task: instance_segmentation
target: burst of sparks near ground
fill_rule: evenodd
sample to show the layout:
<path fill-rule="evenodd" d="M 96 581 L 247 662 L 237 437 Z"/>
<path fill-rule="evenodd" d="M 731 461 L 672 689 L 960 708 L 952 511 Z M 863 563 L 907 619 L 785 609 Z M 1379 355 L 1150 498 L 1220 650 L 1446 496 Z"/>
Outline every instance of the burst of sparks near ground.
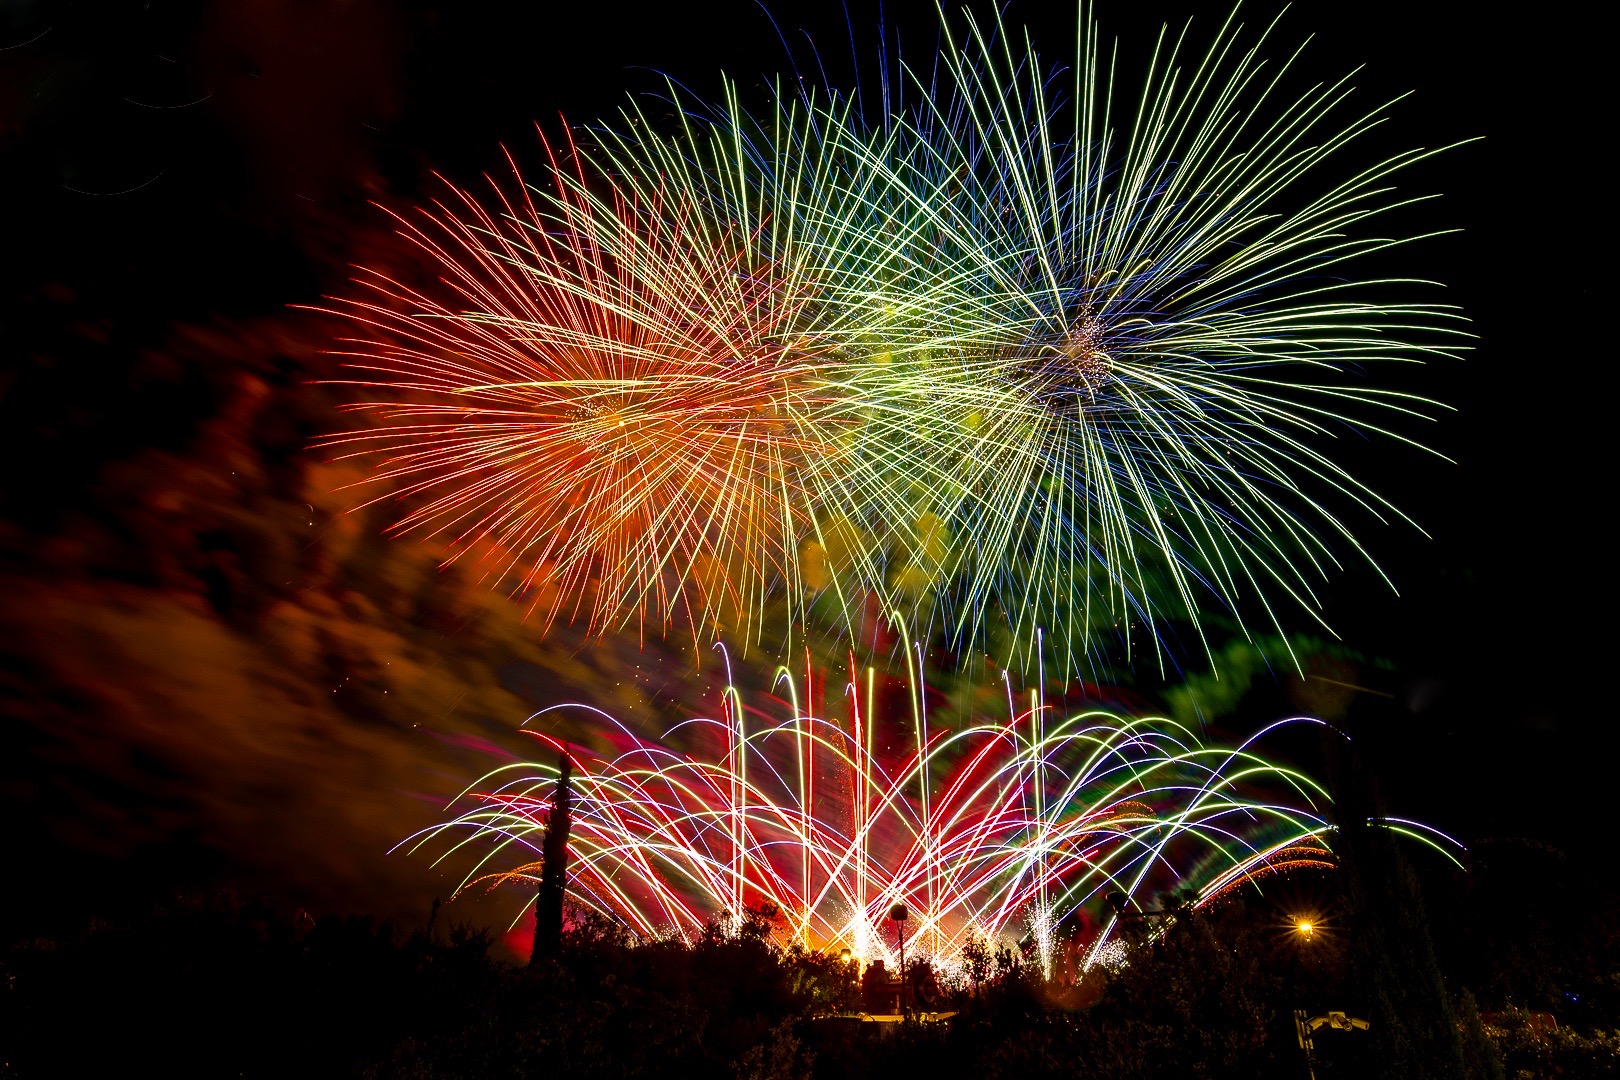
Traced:
<path fill-rule="evenodd" d="M 1258 745 L 1275 729 L 1316 720 L 1283 720 L 1237 746 L 1211 746 L 1169 720 L 1128 718 L 1097 710 L 1061 717 L 1033 691 L 1015 695 L 1008 681 L 1006 718 L 947 726 L 927 716 L 924 694 L 911 692 L 908 717 L 878 716 L 871 669 L 853 672 L 843 693 L 822 702 L 800 697 L 820 680 L 778 669 L 786 720 L 749 710 L 735 686 L 724 690 L 720 715 L 669 734 L 689 741 L 706 733 L 719 752 L 701 757 L 641 739 L 606 714 L 583 706 L 557 706 L 590 712 L 624 749 L 610 757 L 566 747 L 574 766 L 571 895 L 643 935 L 684 934 L 763 902 L 781 909 L 783 941 L 893 963 L 897 942 L 884 914 L 898 901 L 910 908 L 906 950 L 948 968 L 971 940 L 1023 939 L 1048 974 L 1059 935 L 1073 928 L 1077 912 L 1118 891 L 1144 907 L 1160 889 L 1194 889 L 1196 904 L 1270 873 L 1331 863 L 1325 791 L 1307 776 L 1262 756 Z M 557 776 L 555 766 L 520 762 L 491 772 L 462 797 L 472 808 L 406 842 L 451 853 L 471 847 L 478 863 L 462 885 L 533 884 Z M 1401 821 L 1389 826 L 1438 846 L 1445 840 L 1422 825 Z M 1088 947 L 1096 955 L 1115 928 L 1111 919 Z"/>

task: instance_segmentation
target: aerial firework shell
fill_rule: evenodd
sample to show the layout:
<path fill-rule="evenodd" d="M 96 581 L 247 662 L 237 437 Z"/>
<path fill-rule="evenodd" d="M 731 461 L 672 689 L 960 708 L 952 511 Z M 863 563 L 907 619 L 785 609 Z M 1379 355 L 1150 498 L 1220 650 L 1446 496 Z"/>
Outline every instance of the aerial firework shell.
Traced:
<path fill-rule="evenodd" d="M 352 294 L 330 301 L 331 309 L 366 331 L 345 349 L 370 424 L 328 440 L 345 455 L 366 457 L 403 507 L 396 527 L 442 543 L 447 562 L 479 549 L 490 574 L 521 592 L 547 619 L 583 620 L 593 630 L 686 624 L 702 633 L 749 622 L 768 594 L 796 588 L 794 560 L 807 513 L 798 477 L 799 463 L 820 452 L 814 430 L 801 425 L 819 361 L 793 333 L 808 293 L 758 252 L 750 223 L 703 218 L 704 207 L 658 186 L 626 193 L 575 155 L 567 169 L 552 158 L 545 188 L 499 189 L 490 205 L 462 190 L 397 224 L 441 277 L 433 285 L 416 287 L 361 269 Z"/>
<path fill-rule="evenodd" d="M 1381 111 L 1345 113 L 1346 80 L 1286 93 L 1288 63 L 1273 69 L 1262 58 L 1269 32 L 1248 46 L 1230 21 L 1201 55 L 1177 39 L 1161 40 L 1139 93 L 1115 99 L 1115 64 L 1084 14 L 1074 68 L 1055 74 L 999 20 L 948 40 L 939 75 L 882 140 L 833 128 L 868 193 L 870 229 L 849 228 L 846 211 L 827 228 L 818 279 L 846 305 L 862 308 L 895 344 L 848 350 L 830 377 L 847 392 L 827 398 L 833 414 L 859 427 L 853 453 L 817 477 L 824 499 L 856 507 L 867 523 L 924 521 L 953 543 L 934 571 L 935 617 L 957 639 L 1004 638 L 1011 654 L 1032 649 L 1042 628 L 1065 664 L 1124 639 L 1127 662 L 1142 631 L 1156 649 L 1167 621 L 1197 625 L 1211 608 L 1278 627 L 1281 601 L 1319 617 L 1318 586 L 1346 549 L 1361 554 L 1355 517 L 1384 521 L 1404 515 L 1348 471 L 1333 438 L 1346 434 L 1400 439 L 1390 421 L 1432 413 L 1434 403 L 1374 383 L 1373 373 L 1389 365 L 1452 355 L 1462 335 L 1454 309 L 1416 299 L 1429 284 L 1358 271 L 1372 255 L 1407 242 L 1365 234 L 1367 220 L 1414 201 L 1391 194 L 1386 178 L 1434 152 L 1419 150 L 1343 171 Z"/>

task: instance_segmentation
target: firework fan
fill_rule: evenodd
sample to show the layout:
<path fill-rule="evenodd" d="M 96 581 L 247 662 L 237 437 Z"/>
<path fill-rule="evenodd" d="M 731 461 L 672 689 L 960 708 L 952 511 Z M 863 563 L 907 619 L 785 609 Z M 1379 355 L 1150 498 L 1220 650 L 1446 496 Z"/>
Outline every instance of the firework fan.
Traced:
<path fill-rule="evenodd" d="M 1230 21 L 1201 55 L 1180 38 L 1161 38 L 1140 89 L 1116 94 L 1116 62 L 1083 12 L 1074 67 L 1055 72 L 998 20 L 948 37 L 942 63 L 881 139 L 830 124 L 845 171 L 838 197 L 804 202 L 802 232 L 821 246 L 808 258 L 829 301 L 865 313 L 871 342 L 839 341 L 832 414 L 853 425 L 852 453 L 817 475 L 824 504 L 848 508 L 857 531 L 903 537 L 865 576 L 963 640 L 1004 635 L 997 656 L 1030 649 L 1041 626 L 1065 663 L 1123 634 L 1129 663 L 1134 627 L 1158 646 L 1164 620 L 1194 623 L 1207 606 L 1279 626 L 1279 601 L 1318 615 L 1317 587 L 1345 549 L 1361 554 L 1354 521 L 1403 515 L 1346 470 L 1333 439 L 1345 434 L 1403 439 L 1385 426 L 1435 406 L 1372 381 L 1382 367 L 1448 355 L 1461 334 L 1452 308 L 1417 300 L 1428 283 L 1382 278 L 1369 257 L 1409 241 L 1366 236 L 1367 221 L 1409 203 L 1386 186 L 1390 175 L 1432 154 L 1420 149 L 1362 167 L 1345 167 L 1383 112 L 1348 111 L 1345 79 L 1289 94 L 1290 62 L 1268 64 L 1269 31 L 1248 45 Z M 854 227 L 850 199 L 867 204 L 867 227 Z"/>
<path fill-rule="evenodd" d="M 397 527 L 442 544 L 447 562 L 477 549 L 489 575 L 522 593 L 547 621 L 583 619 L 594 631 L 634 624 L 661 632 L 677 621 L 704 632 L 720 623 L 745 627 L 770 591 L 794 589 L 796 548 L 807 511 L 797 476 L 801 463 L 823 451 L 813 431 L 801 424 L 819 361 L 794 334 L 808 293 L 762 251 L 759 223 L 717 222 L 701 204 L 659 184 L 627 193 L 611 185 L 570 148 L 567 168 L 552 157 L 545 188 L 497 189 L 490 207 L 465 191 L 398 221 L 399 230 L 442 276 L 434 285 L 416 288 L 372 271 L 358 271 L 356 295 L 331 301 L 331 310 L 364 332 L 345 349 L 369 424 L 328 440 L 342 455 L 369 458 L 389 497 L 404 505 Z"/>
<path fill-rule="evenodd" d="M 724 691 L 722 715 L 665 737 L 709 742 L 715 753 L 696 756 L 643 740 L 599 710 L 583 708 L 622 749 L 608 758 L 567 745 L 573 767 L 570 891 L 577 900 L 644 934 L 687 934 L 763 901 L 782 910 L 784 939 L 814 948 L 848 948 L 861 959 L 890 958 L 881 922 L 892 904 L 903 901 L 915 916 L 905 925 L 909 948 L 948 966 L 970 941 L 1010 937 L 1028 941 L 1048 972 L 1059 928 L 1112 891 L 1145 901 L 1161 889 L 1193 889 L 1199 904 L 1242 882 L 1292 867 L 1331 865 L 1325 792 L 1307 776 L 1261 756 L 1257 743 L 1277 728 L 1320 720 L 1283 720 L 1236 747 L 1212 747 L 1173 723 L 1093 711 L 1060 719 L 1034 692 L 1019 702 L 1008 687 L 1006 719 L 947 727 L 929 719 L 921 692 L 911 692 L 909 717 L 880 717 L 870 669 L 817 711 L 784 668 L 786 721 L 749 713 L 735 687 Z M 480 852 L 462 887 L 537 881 L 543 832 L 556 790 L 556 768 L 520 762 L 491 772 L 462 797 L 472 808 L 406 842 Z M 1412 822 L 1393 825 L 1438 846 L 1445 839 Z M 1113 928 L 1109 923 L 1091 947 L 1099 948 Z"/>

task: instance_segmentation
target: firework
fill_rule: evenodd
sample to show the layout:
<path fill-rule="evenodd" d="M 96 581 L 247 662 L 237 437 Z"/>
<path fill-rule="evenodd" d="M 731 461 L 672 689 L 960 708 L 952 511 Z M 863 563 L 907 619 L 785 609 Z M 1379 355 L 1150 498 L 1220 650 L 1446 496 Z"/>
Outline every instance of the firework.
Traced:
<path fill-rule="evenodd" d="M 760 108 L 744 107 L 734 87 L 713 110 L 670 88 L 674 127 L 632 105 L 538 191 L 488 212 L 466 194 L 401 226 L 445 275 L 430 291 L 367 275 L 368 297 L 335 306 L 378 331 L 356 347 L 377 424 L 336 441 L 375 460 L 406 502 L 400 526 L 442 540 L 451 555 L 493 541 L 492 567 L 546 611 L 610 629 L 632 621 L 753 637 L 778 599 L 793 623 L 820 609 L 854 628 L 867 611 L 900 607 L 914 631 L 1031 671 L 1043 640 L 1063 668 L 1139 658 L 1144 637 L 1162 666 L 1167 622 L 1199 627 L 1210 609 L 1279 632 L 1290 605 L 1320 619 L 1318 589 L 1345 551 L 1363 554 L 1354 525 L 1405 517 L 1349 471 L 1338 436 L 1402 439 L 1391 421 L 1429 415 L 1435 405 L 1373 381 L 1388 366 L 1454 355 L 1456 312 L 1421 299 L 1425 283 L 1356 272 L 1407 239 L 1362 238 L 1370 220 L 1407 204 L 1387 183 L 1429 150 L 1354 166 L 1360 143 L 1384 110 L 1350 111 L 1345 79 L 1289 94 L 1293 58 L 1269 67 L 1270 28 L 1251 41 L 1229 20 L 1204 52 L 1163 37 L 1137 90 L 1118 90 L 1118 64 L 1082 10 L 1075 64 L 1060 78 L 1000 20 L 947 31 L 942 59 L 870 118 L 850 96 L 780 84 Z"/>
<path fill-rule="evenodd" d="M 819 452 L 814 431 L 797 422 L 814 390 L 817 359 L 792 332 L 808 295 L 759 251 L 759 235 L 746 224 L 719 225 L 679 191 L 615 189 L 573 152 L 566 168 L 552 157 L 545 188 L 496 189 L 492 208 L 462 190 L 397 224 L 442 277 L 419 289 L 375 272 L 359 271 L 357 295 L 332 301 L 331 310 L 365 332 L 344 350 L 371 425 L 337 435 L 326 444 L 376 463 L 375 476 L 404 507 L 396 527 L 442 544 L 447 563 L 477 549 L 489 575 L 522 593 L 549 623 L 561 615 L 604 631 L 633 622 L 662 631 L 678 620 L 700 630 L 745 624 L 771 591 L 794 588 L 796 548 L 807 511 L 796 472 Z"/>
<path fill-rule="evenodd" d="M 863 960 L 891 960 L 883 915 L 898 902 L 917 914 L 905 925 L 907 948 L 949 966 L 968 942 L 1010 936 L 1026 940 L 1049 971 L 1058 933 L 1080 910 L 1113 892 L 1144 899 L 1163 889 L 1193 889 L 1199 904 L 1260 875 L 1303 866 L 1331 866 L 1325 792 L 1309 777 L 1260 755 L 1258 744 L 1278 728 L 1321 721 L 1283 720 L 1236 747 L 1210 746 L 1174 722 L 1094 711 L 1061 718 L 1033 691 L 1016 696 L 1007 682 L 1005 719 L 946 726 L 928 715 L 923 694 L 913 689 L 906 718 L 879 715 L 872 670 L 852 672 L 844 694 L 811 709 L 792 674 L 778 669 L 786 720 L 751 716 L 735 686 L 725 689 L 720 717 L 692 721 L 660 742 L 646 741 L 598 710 L 566 705 L 553 710 L 583 710 L 624 748 L 609 758 L 567 746 L 574 765 L 571 894 L 641 934 L 690 934 L 715 918 L 735 920 L 750 905 L 771 903 L 784 914 L 783 939 L 813 948 L 846 947 Z M 481 852 L 462 886 L 537 881 L 542 835 L 556 785 L 556 769 L 520 762 L 491 772 L 463 796 L 472 808 L 408 841 Z M 670 748 L 671 738 L 702 742 L 707 735 L 713 754 L 690 754 Z M 1425 827 L 1402 820 L 1400 830 L 1431 839 Z"/>
<path fill-rule="evenodd" d="M 1414 201 L 1394 194 L 1388 177 L 1434 153 L 1423 149 L 1354 165 L 1360 142 L 1384 112 L 1349 110 L 1344 78 L 1288 93 L 1294 56 L 1269 64 L 1270 29 L 1250 43 L 1230 20 L 1201 55 L 1181 37 L 1161 37 L 1140 88 L 1117 93 L 1119 64 L 1083 11 L 1074 66 L 1060 75 L 1000 20 L 952 33 L 916 107 L 892 118 L 883 140 L 837 125 L 828 128 L 868 210 L 864 229 L 838 199 L 806 204 L 804 235 L 823 241 L 817 278 L 844 305 L 862 309 L 886 340 L 865 352 L 843 343 L 830 408 L 859 429 L 850 454 L 817 479 L 872 529 L 913 527 L 911 541 L 874 581 L 896 603 L 948 600 L 938 617 L 955 637 L 972 639 L 997 623 L 1026 651 L 1042 626 L 1064 659 L 1095 651 L 1102 632 L 1117 626 L 1129 658 L 1134 627 L 1160 643 L 1156 625 L 1168 619 L 1196 623 L 1207 604 L 1278 626 L 1282 601 L 1318 616 L 1316 587 L 1346 548 L 1360 555 L 1353 514 L 1384 521 L 1404 515 L 1348 472 L 1332 440 L 1344 434 L 1398 439 L 1389 421 L 1432 412 L 1433 403 L 1378 384 L 1374 373 L 1391 365 L 1449 356 L 1460 334 L 1454 309 L 1417 299 L 1429 283 L 1383 278 L 1372 256 L 1417 238 L 1367 235 L 1368 221 Z"/>

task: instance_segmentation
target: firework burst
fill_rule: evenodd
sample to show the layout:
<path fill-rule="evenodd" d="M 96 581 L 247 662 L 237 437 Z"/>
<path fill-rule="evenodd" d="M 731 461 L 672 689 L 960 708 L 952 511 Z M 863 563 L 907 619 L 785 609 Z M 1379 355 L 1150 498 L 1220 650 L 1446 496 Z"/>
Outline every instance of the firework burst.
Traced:
<path fill-rule="evenodd" d="M 344 350 L 371 425 L 334 436 L 328 445 L 375 462 L 375 475 L 404 506 L 397 528 L 443 544 L 448 562 L 478 548 L 492 576 L 510 583 L 551 620 L 583 618 L 593 630 L 683 622 L 704 632 L 719 624 L 746 624 L 770 592 L 795 587 L 793 560 L 807 509 L 796 473 L 821 451 L 814 430 L 802 425 L 819 360 L 793 332 L 808 294 L 758 252 L 758 236 L 745 225 L 717 226 L 700 205 L 660 189 L 628 192 L 611 187 L 574 152 L 568 168 L 551 159 L 546 189 L 497 190 L 493 209 L 459 189 L 432 208 L 398 220 L 399 230 L 443 277 L 420 289 L 362 270 L 356 296 L 332 301 L 331 310 L 365 331 Z"/>
<path fill-rule="evenodd" d="M 1236 747 L 1210 746 L 1173 722 L 1094 711 L 1061 718 L 1033 690 L 1020 701 L 1008 685 L 1006 718 L 948 726 L 928 716 L 923 694 L 913 690 L 906 718 L 880 717 L 872 671 L 852 673 L 846 692 L 817 713 L 784 668 L 787 720 L 749 712 L 735 687 L 725 689 L 720 717 L 692 721 L 655 744 L 597 710 L 582 708 L 622 750 L 609 757 L 566 746 L 573 764 L 571 892 L 577 900 L 644 934 L 690 934 L 715 918 L 735 918 L 749 905 L 772 903 L 784 914 L 783 939 L 815 948 L 846 947 L 862 959 L 890 958 L 881 920 L 895 902 L 909 907 L 908 948 L 949 965 L 968 942 L 1007 935 L 1027 940 L 1049 971 L 1057 935 L 1081 908 L 1115 892 L 1143 900 L 1164 889 L 1193 889 L 1199 904 L 1258 876 L 1303 866 L 1332 866 L 1324 790 L 1305 775 L 1260 755 L 1258 744 L 1277 728 L 1320 720 L 1283 720 Z M 533 882 L 559 773 L 544 764 L 518 763 L 493 771 L 461 797 L 472 807 L 406 843 L 481 852 L 462 886 Z M 671 749 L 671 738 L 702 742 L 705 736 L 716 752 L 700 756 Z M 1424 827 L 1400 821 L 1402 831 L 1435 841 Z"/>
<path fill-rule="evenodd" d="M 1351 111 L 1345 79 L 1290 92 L 1297 54 L 1270 65 L 1271 29 L 1250 40 L 1229 20 L 1201 52 L 1183 35 L 1162 37 L 1137 92 L 1120 91 L 1119 65 L 1082 9 L 1074 66 L 1057 74 L 1000 19 L 947 30 L 942 59 L 869 119 L 849 96 L 779 84 L 762 109 L 743 106 L 735 87 L 711 110 L 670 89 L 679 120 L 672 126 L 632 106 L 538 191 L 488 211 L 466 194 L 400 225 L 445 276 L 432 290 L 364 274 L 365 297 L 333 306 L 374 331 L 354 347 L 377 426 L 339 436 L 335 444 L 372 457 L 406 503 L 401 523 L 459 552 L 493 540 L 493 566 L 552 618 L 584 616 L 596 630 L 637 623 L 753 638 L 777 599 L 797 621 L 819 605 L 855 627 L 862 611 L 900 607 L 913 630 L 1033 671 L 1042 640 L 1065 669 L 1166 657 L 1167 623 L 1200 627 L 1211 610 L 1278 632 L 1293 609 L 1320 620 L 1319 588 L 1346 552 L 1364 555 L 1355 526 L 1405 517 L 1349 470 L 1340 436 L 1404 439 L 1395 428 L 1436 406 L 1374 381 L 1389 366 L 1455 355 L 1457 313 L 1421 299 L 1427 284 L 1358 270 L 1407 241 L 1368 235 L 1369 222 L 1408 203 L 1387 182 L 1431 150 L 1351 165 L 1384 110 Z"/>
<path fill-rule="evenodd" d="M 1404 440 L 1390 423 L 1432 413 L 1435 404 L 1378 384 L 1379 370 L 1452 354 L 1462 335 L 1454 309 L 1418 299 L 1431 283 L 1383 277 L 1372 257 L 1417 238 L 1368 235 L 1368 222 L 1414 201 L 1393 193 L 1388 178 L 1437 151 L 1419 150 L 1351 165 L 1384 110 L 1350 110 L 1345 78 L 1289 93 L 1296 55 L 1269 64 L 1270 29 L 1250 43 L 1230 20 L 1201 54 L 1182 35 L 1161 37 L 1139 91 L 1119 93 L 1118 64 L 1083 11 L 1073 68 L 1057 73 L 1000 20 L 950 32 L 938 71 L 918 80 L 920 105 L 894 117 L 884 139 L 830 125 L 867 217 L 861 228 L 838 198 L 805 205 L 806 235 L 823 241 L 817 278 L 844 305 L 865 311 L 886 341 L 865 351 L 843 344 L 831 410 L 860 430 L 851 455 L 817 479 L 874 530 L 906 523 L 949 539 L 942 557 L 916 571 L 915 543 L 869 577 L 894 603 L 948 601 L 918 612 L 970 641 L 997 623 L 1011 635 L 1000 656 L 1032 647 L 1042 626 L 1064 660 L 1096 652 L 1099 641 L 1147 636 L 1156 649 L 1166 619 L 1194 624 L 1207 606 L 1279 627 L 1281 603 L 1320 617 L 1317 589 L 1344 550 L 1363 554 L 1352 524 L 1405 516 L 1345 468 L 1340 435 Z"/>

